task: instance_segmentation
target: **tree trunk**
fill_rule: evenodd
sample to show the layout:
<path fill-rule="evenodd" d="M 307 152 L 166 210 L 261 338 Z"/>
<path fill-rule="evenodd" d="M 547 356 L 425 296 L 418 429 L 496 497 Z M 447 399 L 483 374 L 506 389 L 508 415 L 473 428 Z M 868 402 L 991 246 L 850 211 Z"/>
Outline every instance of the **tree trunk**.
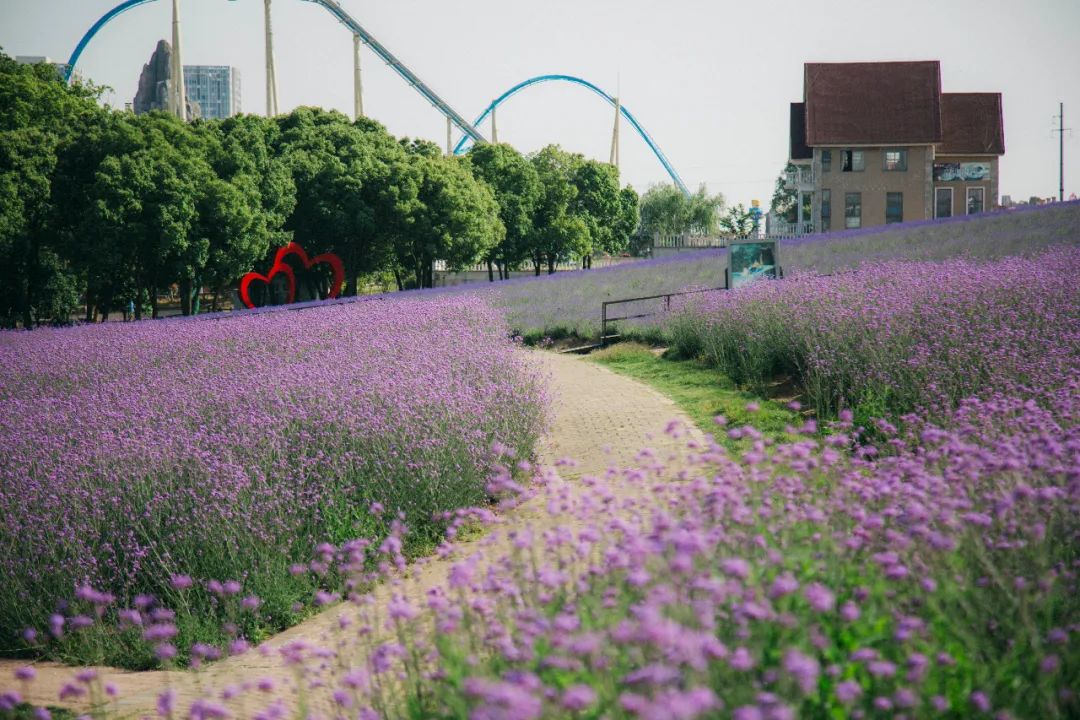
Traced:
<path fill-rule="evenodd" d="M 219 296 L 220 290 L 219 288 L 215 288 L 213 295 L 211 307 L 211 312 L 217 312 L 219 305 Z"/>
<path fill-rule="evenodd" d="M 192 314 L 192 304 L 191 300 L 192 294 L 192 282 L 185 278 L 179 284 L 181 315 L 188 316 Z"/>
<path fill-rule="evenodd" d="M 401 276 L 399 268 L 395 265 L 393 269 L 393 273 L 397 287 L 399 292 L 404 290 L 403 282 Z"/>
<path fill-rule="evenodd" d="M 357 293 L 357 277 L 350 274 L 346 282 L 343 295 L 346 296 L 355 296 Z"/>
<path fill-rule="evenodd" d="M 487 260 L 487 268 L 488 272 L 489 282 L 494 282 L 494 275 L 493 262 L 490 256 Z"/>
<path fill-rule="evenodd" d="M 151 305 L 152 315 L 151 314 L 152 319 L 158 319 L 159 317 L 158 294 L 155 289 L 151 288 L 148 291 Z"/>
<path fill-rule="evenodd" d="M 193 315 L 198 315 L 201 311 L 201 293 L 203 288 L 201 277 L 196 276 L 193 285 L 193 294 L 191 298 L 191 310 Z"/>
<path fill-rule="evenodd" d="M 142 320 L 143 302 L 143 289 L 140 285 L 136 290 L 134 305 L 134 316 L 135 320 Z"/>
<path fill-rule="evenodd" d="M 549 275 L 555 273 L 555 258 L 554 254 L 549 254 L 547 259 L 548 271 Z"/>

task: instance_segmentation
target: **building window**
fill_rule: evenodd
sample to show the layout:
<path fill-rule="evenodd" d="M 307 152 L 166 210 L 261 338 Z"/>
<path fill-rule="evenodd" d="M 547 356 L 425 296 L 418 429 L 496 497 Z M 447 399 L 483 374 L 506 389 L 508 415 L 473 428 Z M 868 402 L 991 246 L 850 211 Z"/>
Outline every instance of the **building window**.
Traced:
<path fill-rule="evenodd" d="M 822 231 L 829 231 L 831 228 L 831 189 L 823 189 L 821 192 L 821 227 Z"/>
<path fill-rule="evenodd" d="M 861 227 L 861 193 L 845 193 L 845 227 L 850 229 Z"/>
<path fill-rule="evenodd" d="M 842 156 L 842 172 L 860 172 L 864 170 L 864 153 L 860 150 L 844 150 Z"/>
<path fill-rule="evenodd" d="M 939 187 L 935 189 L 935 218 L 946 218 L 952 216 L 953 198 L 953 189 L 946 187 Z"/>
<path fill-rule="evenodd" d="M 887 171 L 907 171 L 907 149 L 888 149 L 883 152 L 884 162 L 883 170 Z"/>
<path fill-rule="evenodd" d="M 885 218 L 886 224 L 903 222 L 903 193 L 899 192 L 886 192 L 886 205 Z"/>
<path fill-rule="evenodd" d="M 822 151 L 821 158 L 822 172 L 831 172 L 831 150 L 826 149 Z"/>
<path fill-rule="evenodd" d="M 972 187 L 967 189 L 967 214 L 975 214 L 983 212 L 984 208 L 984 188 L 980 187 Z"/>

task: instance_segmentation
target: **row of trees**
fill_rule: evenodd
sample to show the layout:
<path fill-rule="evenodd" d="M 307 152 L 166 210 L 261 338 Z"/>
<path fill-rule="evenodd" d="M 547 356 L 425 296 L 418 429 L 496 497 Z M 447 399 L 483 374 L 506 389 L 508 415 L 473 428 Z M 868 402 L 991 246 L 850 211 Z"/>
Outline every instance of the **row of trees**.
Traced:
<path fill-rule="evenodd" d="M 721 234 L 737 237 L 743 237 L 751 233 L 754 227 L 754 216 L 741 204 L 727 206 L 723 194 L 709 195 L 705 187 L 700 187 L 697 192 L 688 196 L 673 185 L 655 185 L 640 197 L 640 227 L 632 243 L 632 249 L 637 253 L 642 253 L 656 235 L 666 236 L 686 234 L 707 236 Z"/>
<path fill-rule="evenodd" d="M 188 124 L 160 112 L 138 116 L 98 106 L 96 87 L 61 83 L 52 65 L 22 66 L 0 53 L 0 326 L 66 321 L 85 302 L 88 318 L 124 309 L 133 301 L 136 316 L 158 313 L 158 293 L 177 287 L 183 313 L 198 312 L 200 287 L 225 296 L 245 271 L 265 268 L 274 249 L 294 239 L 313 253 L 336 252 L 347 267 L 345 294 L 355 294 L 370 274 L 392 274 L 399 288 L 431 286 L 436 259 L 455 269 L 486 261 L 491 280 L 528 265 L 538 274 L 572 259 L 589 268 L 593 253 L 622 253 L 638 223 L 638 197 L 631 187 L 620 189 L 617 169 L 550 146 L 526 158 L 507 145 L 478 144 L 466 157 L 444 157 L 432 142 L 394 139 L 380 124 L 364 118 L 353 123 L 340 113 L 305 108 L 271 119 L 249 116 Z"/>

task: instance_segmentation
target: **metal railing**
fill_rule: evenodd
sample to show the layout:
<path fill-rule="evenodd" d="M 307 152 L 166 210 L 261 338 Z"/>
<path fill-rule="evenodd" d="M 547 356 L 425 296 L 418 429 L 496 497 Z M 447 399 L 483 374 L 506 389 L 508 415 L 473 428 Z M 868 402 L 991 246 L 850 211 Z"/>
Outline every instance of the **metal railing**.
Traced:
<path fill-rule="evenodd" d="M 814 233 L 814 226 L 812 222 L 801 222 L 797 223 L 774 223 L 769 229 L 767 236 L 772 237 L 782 238 L 789 237 L 795 237 L 812 234 Z"/>
<path fill-rule="evenodd" d="M 814 174 L 812 166 L 800 165 L 795 170 L 786 172 L 785 177 L 786 185 L 790 187 L 810 185 L 814 184 Z"/>
<path fill-rule="evenodd" d="M 729 289 L 730 284 L 728 275 L 729 271 L 725 267 L 725 285 L 720 287 L 707 288 L 631 298 L 602 302 L 601 311 L 601 322 L 600 347 L 605 347 L 608 341 L 620 337 L 620 334 L 608 334 L 609 325 L 617 322 L 644 318 L 662 314 L 671 311 L 671 297 L 712 292 Z M 609 307 L 613 306 L 649 300 L 663 300 L 662 307 L 653 311 L 615 317 L 609 316 Z"/>
<path fill-rule="evenodd" d="M 721 236 L 696 235 L 688 234 L 666 235 L 655 234 L 652 243 L 652 248 L 666 248 L 670 249 L 685 248 L 703 249 L 714 248 L 727 248 L 728 238 Z"/>

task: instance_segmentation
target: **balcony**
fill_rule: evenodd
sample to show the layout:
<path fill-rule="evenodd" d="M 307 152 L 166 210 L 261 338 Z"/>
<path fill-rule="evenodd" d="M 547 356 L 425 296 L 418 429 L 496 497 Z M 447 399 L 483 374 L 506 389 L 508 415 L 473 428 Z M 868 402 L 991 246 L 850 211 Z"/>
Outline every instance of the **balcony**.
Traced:
<path fill-rule="evenodd" d="M 797 165 L 791 170 L 785 173 L 785 184 L 788 189 L 807 190 L 813 189 L 814 183 L 814 175 L 812 166 L 808 165 Z"/>
<path fill-rule="evenodd" d="M 767 233 L 768 237 L 783 238 L 797 237 L 799 236 L 813 234 L 814 230 L 813 224 L 809 222 L 789 223 L 778 222 L 770 226 Z"/>

